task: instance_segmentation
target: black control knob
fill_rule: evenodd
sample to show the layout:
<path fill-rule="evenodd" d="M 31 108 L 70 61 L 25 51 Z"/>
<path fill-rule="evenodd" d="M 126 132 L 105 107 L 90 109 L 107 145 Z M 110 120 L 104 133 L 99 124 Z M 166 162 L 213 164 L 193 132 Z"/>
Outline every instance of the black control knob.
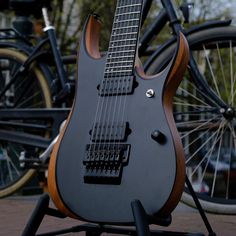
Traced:
<path fill-rule="evenodd" d="M 164 134 L 158 130 L 154 130 L 151 135 L 152 139 L 153 139 L 160 144 L 164 144 L 166 142 L 166 138 Z"/>

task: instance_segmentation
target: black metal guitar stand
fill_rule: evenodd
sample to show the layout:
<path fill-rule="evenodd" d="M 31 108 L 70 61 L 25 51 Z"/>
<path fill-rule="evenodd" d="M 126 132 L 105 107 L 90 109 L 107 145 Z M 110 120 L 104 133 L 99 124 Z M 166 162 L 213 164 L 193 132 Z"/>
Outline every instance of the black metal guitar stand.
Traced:
<path fill-rule="evenodd" d="M 40 198 L 21 236 L 53 236 L 60 235 L 73 232 L 86 232 L 86 236 L 99 236 L 103 233 L 122 234 L 126 235 L 149 236 L 153 235 L 156 236 L 206 236 L 201 233 L 196 233 L 176 232 L 155 230 L 150 231 L 149 224 L 153 224 L 163 226 L 169 226 L 171 223 L 171 216 L 165 218 L 161 218 L 147 215 L 144 208 L 139 200 L 135 200 L 131 202 L 131 206 L 134 219 L 135 227 L 126 227 L 124 228 L 106 225 L 94 224 L 87 223 L 61 230 L 35 235 L 45 215 L 48 215 L 59 218 L 66 218 L 66 216 L 59 211 L 55 209 L 49 208 L 49 201 L 50 199 L 48 194 L 43 194 Z M 188 178 L 186 176 L 186 183 L 198 209 L 201 216 L 208 231 L 208 236 L 216 236 L 206 216 L 196 195 Z"/>

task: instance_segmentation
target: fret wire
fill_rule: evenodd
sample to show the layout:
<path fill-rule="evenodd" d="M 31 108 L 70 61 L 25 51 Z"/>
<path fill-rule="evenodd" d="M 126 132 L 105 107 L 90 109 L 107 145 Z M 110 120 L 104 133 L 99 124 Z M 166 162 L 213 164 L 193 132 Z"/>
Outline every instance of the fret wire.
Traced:
<path fill-rule="evenodd" d="M 130 13 L 140 11 L 140 7 L 130 7 L 130 8 L 126 10 L 127 9 L 123 8 L 118 9 L 116 15 L 122 14 L 125 13 L 123 14 Z"/>
<path fill-rule="evenodd" d="M 116 14 L 116 18 L 118 16 L 128 15 L 135 14 L 140 14 L 140 11 L 137 11 L 133 12 L 129 12 L 120 14 Z"/>
<path fill-rule="evenodd" d="M 120 0 L 118 3 L 118 6 L 124 5 L 124 6 L 132 4 L 138 4 L 142 2 L 142 0 L 123 0 L 125 1 Z"/>
<path fill-rule="evenodd" d="M 137 36 L 137 33 L 133 33 L 129 34 L 125 34 L 127 35 L 122 34 L 118 35 L 112 35 L 111 37 L 111 41 L 120 40 L 125 40 L 123 39 L 128 40 L 130 37 L 130 39 L 135 37 L 136 41 L 137 40 L 135 36 Z"/>
<path fill-rule="evenodd" d="M 120 36 L 125 35 L 123 36 L 128 35 L 134 34 L 137 35 L 137 33 L 135 32 L 131 32 L 129 33 L 123 34 L 125 33 L 121 34 L 116 34 L 111 36 L 113 37 Z"/>
<path fill-rule="evenodd" d="M 125 29 L 119 28 L 117 29 L 115 29 L 112 31 L 113 35 L 116 34 L 114 35 L 118 34 L 123 33 L 121 34 L 133 33 L 137 34 L 137 30 L 135 28 L 131 28 L 128 33 L 127 30 L 128 29 L 130 28 L 123 28 Z"/>
<path fill-rule="evenodd" d="M 124 67 L 131 68 L 129 67 L 133 66 L 133 60 L 132 62 L 126 63 L 121 63 L 123 62 L 117 63 L 110 63 L 106 64 L 106 68 L 109 69 L 116 67 L 119 68 L 126 68 Z"/>
<path fill-rule="evenodd" d="M 126 21 L 119 21 L 119 18 L 115 23 L 114 21 L 114 26 L 118 27 L 117 26 L 123 27 L 121 26 L 133 26 L 134 25 L 139 26 L 139 21 L 135 20 L 132 20 L 135 18 L 131 19 L 130 19 Z"/>
<path fill-rule="evenodd" d="M 105 71 L 105 74 L 110 73 L 110 74 L 113 73 L 128 72 L 132 72 L 134 70 L 119 70 L 117 71 Z"/>
<path fill-rule="evenodd" d="M 115 54 L 113 53 L 118 53 L 131 52 L 135 52 L 135 48 L 134 50 L 130 50 L 120 51 L 110 52 L 108 53 Z"/>
<path fill-rule="evenodd" d="M 128 47 L 134 47 L 137 45 L 135 44 L 131 44 L 127 45 L 125 44 L 122 45 L 123 44 L 115 46 L 114 45 L 109 48 L 111 49 L 115 48 Z"/>
<path fill-rule="evenodd" d="M 132 5 L 126 5 L 118 7 L 117 6 L 118 9 L 123 8 L 130 7 L 141 6 L 141 4 L 134 4 Z"/>
<path fill-rule="evenodd" d="M 114 57 L 109 57 L 109 54 L 107 60 L 118 59 L 123 59 L 132 58 L 133 60 L 133 56 L 129 55 L 126 55 L 122 56 L 122 58 L 119 56 L 115 57 L 113 56 Z"/>
<path fill-rule="evenodd" d="M 110 43 L 115 43 L 122 42 L 125 40 L 121 39 L 119 40 L 111 40 Z M 127 39 L 127 41 L 135 41 L 135 43 L 137 39 L 135 38 L 130 38 L 132 39 Z"/>
<path fill-rule="evenodd" d="M 106 67 L 106 72 L 108 73 L 109 72 L 113 73 L 112 72 L 122 71 L 131 70 L 133 69 L 133 65 L 128 65 L 130 66 L 122 66 L 116 67 L 118 66 L 110 67 Z"/>
<path fill-rule="evenodd" d="M 133 28 L 137 28 L 140 26 L 136 25 L 135 26 L 131 26 L 119 27 L 112 29 L 115 30 L 119 30 Z"/>
<path fill-rule="evenodd" d="M 105 63 L 108 65 L 109 64 L 116 64 L 129 63 L 133 63 L 133 60 L 129 60 L 125 61 L 121 61 L 109 62 Z"/>
<path fill-rule="evenodd" d="M 135 21 L 139 21 L 139 18 L 131 18 L 133 19 L 120 20 L 119 22 L 119 19 L 115 20 L 114 24 L 126 22 Z"/>

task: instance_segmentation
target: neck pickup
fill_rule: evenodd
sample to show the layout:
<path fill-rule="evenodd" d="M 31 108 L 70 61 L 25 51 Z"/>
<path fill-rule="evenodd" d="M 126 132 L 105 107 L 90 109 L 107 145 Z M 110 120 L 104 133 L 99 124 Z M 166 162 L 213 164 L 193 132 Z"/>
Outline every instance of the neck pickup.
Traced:
<path fill-rule="evenodd" d="M 101 83 L 99 86 L 99 95 L 102 96 L 108 96 L 127 95 L 132 94 L 134 89 L 134 84 L 135 84 L 133 76 L 126 76 L 122 77 L 115 77 L 105 78 Z"/>

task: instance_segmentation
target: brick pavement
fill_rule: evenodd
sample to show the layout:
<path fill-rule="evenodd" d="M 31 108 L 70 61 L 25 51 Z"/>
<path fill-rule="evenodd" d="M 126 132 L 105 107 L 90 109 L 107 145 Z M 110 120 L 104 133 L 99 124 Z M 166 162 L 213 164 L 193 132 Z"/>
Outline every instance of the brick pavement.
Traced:
<path fill-rule="evenodd" d="M 0 236 L 20 236 L 23 229 L 34 208 L 37 201 L 38 197 L 22 197 L 12 197 L 4 199 L 0 199 Z M 158 229 L 172 231 L 176 230 L 186 232 L 199 232 L 203 233 L 207 235 L 206 229 L 197 211 L 184 205 L 180 203 L 176 210 L 173 212 L 172 217 L 173 218 L 172 223 L 169 227 L 157 227 Z M 217 215 L 209 214 L 207 215 L 214 230 L 217 234 L 217 236 L 236 236 L 236 216 Z M 38 233 L 42 233 L 54 230 L 62 229 L 68 227 L 74 226 L 79 224 L 79 222 L 70 218 L 62 219 L 46 216 L 43 221 L 39 229 Z M 69 233 L 71 234 L 66 234 L 67 236 L 71 235 L 86 235 L 83 233 Z"/>

